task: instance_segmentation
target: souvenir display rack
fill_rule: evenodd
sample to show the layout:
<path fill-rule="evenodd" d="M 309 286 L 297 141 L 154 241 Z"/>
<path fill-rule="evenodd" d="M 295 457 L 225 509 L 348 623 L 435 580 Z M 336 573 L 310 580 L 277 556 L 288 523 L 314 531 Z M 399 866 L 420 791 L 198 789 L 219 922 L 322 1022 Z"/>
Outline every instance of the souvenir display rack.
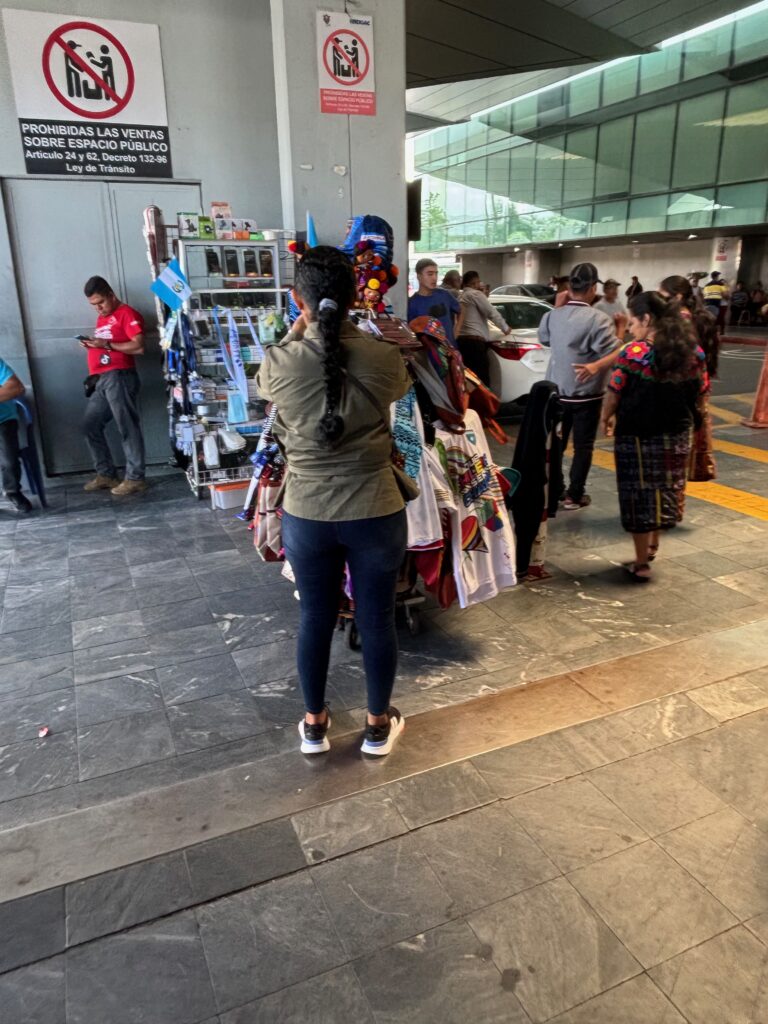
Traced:
<path fill-rule="evenodd" d="M 294 259 L 287 249 L 283 232 L 269 231 L 262 241 L 176 239 L 173 244 L 182 270 L 192 290 L 181 311 L 188 316 L 195 353 L 195 377 L 168 372 L 175 398 L 192 411 L 183 419 L 187 437 L 187 476 L 192 492 L 201 498 L 212 484 L 251 479 L 253 468 L 249 459 L 262 428 L 265 410 L 256 390 L 255 377 L 260 358 L 260 345 L 275 340 L 274 322 L 287 324 L 287 305 Z M 228 372 L 222 357 L 217 319 L 226 344 L 229 331 L 229 310 L 233 315 L 248 380 L 247 421 L 227 423 Z M 204 436 L 222 427 L 241 435 L 246 443 L 237 455 L 224 453 L 219 467 L 206 467 L 202 451 Z"/>

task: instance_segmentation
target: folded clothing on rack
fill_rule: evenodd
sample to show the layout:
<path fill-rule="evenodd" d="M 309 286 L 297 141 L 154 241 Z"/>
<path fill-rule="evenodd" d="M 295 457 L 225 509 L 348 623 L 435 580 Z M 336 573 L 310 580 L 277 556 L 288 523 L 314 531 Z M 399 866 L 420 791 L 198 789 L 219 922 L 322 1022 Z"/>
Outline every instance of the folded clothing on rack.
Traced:
<path fill-rule="evenodd" d="M 236 431 L 224 428 L 219 428 L 218 433 L 218 441 L 219 447 L 222 452 L 234 452 L 242 450 L 246 444 L 245 438 Z"/>

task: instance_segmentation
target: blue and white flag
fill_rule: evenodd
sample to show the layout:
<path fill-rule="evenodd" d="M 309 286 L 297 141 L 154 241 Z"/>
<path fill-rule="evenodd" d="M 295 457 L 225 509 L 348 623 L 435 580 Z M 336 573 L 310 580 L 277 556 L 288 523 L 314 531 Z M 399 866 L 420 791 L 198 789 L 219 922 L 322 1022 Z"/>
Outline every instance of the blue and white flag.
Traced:
<path fill-rule="evenodd" d="M 233 379 L 239 390 L 246 407 L 248 402 L 248 383 L 241 351 L 238 328 L 232 311 L 230 308 L 227 312 L 229 332 L 229 344 L 231 360 L 233 368 Z"/>
<path fill-rule="evenodd" d="M 212 312 L 217 337 L 219 342 L 221 361 L 224 365 L 230 380 L 235 381 L 235 372 L 229 350 L 225 342 L 219 317 L 219 313 L 226 311 L 221 307 L 213 307 Z"/>
<path fill-rule="evenodd" d="M 191 294 L 191 289 L 187 280 L 182 271 L 178 262 L 175 258 L 166 266 L 151 286 L 151 291 L 173 310 L 179 310 L 183 303 Z"/>

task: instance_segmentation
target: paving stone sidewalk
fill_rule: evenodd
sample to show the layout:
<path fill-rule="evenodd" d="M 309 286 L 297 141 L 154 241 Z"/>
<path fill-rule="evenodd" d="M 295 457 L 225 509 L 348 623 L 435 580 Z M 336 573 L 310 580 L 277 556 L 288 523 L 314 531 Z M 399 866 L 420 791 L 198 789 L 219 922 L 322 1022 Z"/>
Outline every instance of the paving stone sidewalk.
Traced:
<path fill-rule="evenodd" d="M 53 490 L 49 512 L 21 520 L 0 512 L 0 829 L 143 792 L 291 748 L 302 707 L 294 666 L 298 609 L 289 583 L 279 577 L 279 567 L 259 563 L 244 525 L 193 500 L 178 475 L 156 477 L 147 497 L 120 502 L 104 494 L 86 495 L 75 484 Z M 520 588 L 470 610 L 427 608 L 420 637 L 402 631 L 397 701 L 407 715 L 449 706 L 535 680 L 667 645 L 760 617 L 768 607 L 768 523 L 690 499 L 686 522 L 664 546 L 653 588 L 635 587 L 620 566 L 630 555 L 616 515 L 613 477 L 596 469 L 592 489 L 595 504 L 586 512 L 559 517 L 552 525 L 548 556 L 553 580 Z M 365 713 L 361 658 L 338 635 L 329 694 L 338 728 L 358 729 Z M 38 727 L 50 727 L 49 739 L 38 741 Z"/>
<path fill-rule="evenodd" d="M 768 667 L 463 761 L 132 866 L 0 905 L 0 1009 L 13 1024 L 160 1022 L 164 1024 L 384 1023 L 555 1022 L 562 1024 L 717 1024 L 768 1021 L 768 819 L 764 796 L 768 782 Z"/>

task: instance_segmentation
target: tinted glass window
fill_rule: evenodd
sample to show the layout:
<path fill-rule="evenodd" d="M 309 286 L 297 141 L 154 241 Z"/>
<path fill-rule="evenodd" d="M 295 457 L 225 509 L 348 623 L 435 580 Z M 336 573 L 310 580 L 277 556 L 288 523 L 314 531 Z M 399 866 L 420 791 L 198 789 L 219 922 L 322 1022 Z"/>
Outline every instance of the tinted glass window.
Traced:
<path fill-rule="evenodd" d="M 547 306 L 537 303 L 518 302 L 512 303 L 494 302 L 495 306 L 499 309 L 507 324 L 514 329 L 534 329 L 538 327 L 543 316 L 548 310 Z"/>
<path fill-rule="evenodd" d="M 529 284 L 524 286 L 530 294 L 543 299 L 548 300 L 553 293 L 552 289 L 544 285 L 536 284 Z"/>

